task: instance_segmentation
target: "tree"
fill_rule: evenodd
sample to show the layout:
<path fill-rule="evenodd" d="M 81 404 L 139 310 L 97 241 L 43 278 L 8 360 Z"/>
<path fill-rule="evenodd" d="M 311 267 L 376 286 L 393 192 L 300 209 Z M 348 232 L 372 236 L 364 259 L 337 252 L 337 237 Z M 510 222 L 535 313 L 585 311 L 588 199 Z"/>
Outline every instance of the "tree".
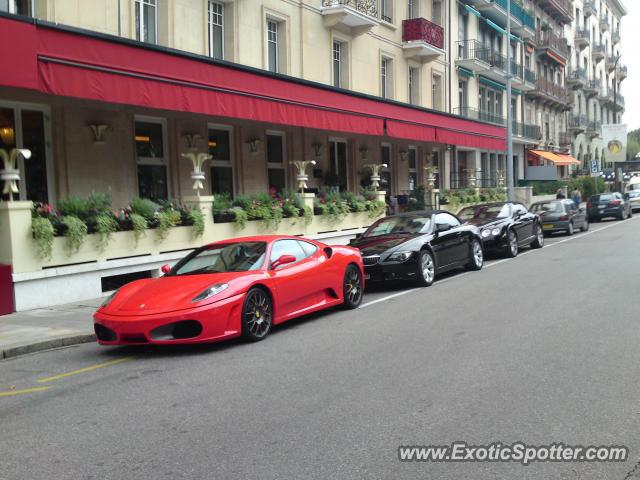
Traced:
<path fill-rule="evenodd" d="M 627 160 L 632 160 L 640 151 L 640 129 L 636 129 L 628 133 L 627 144 Z"/>

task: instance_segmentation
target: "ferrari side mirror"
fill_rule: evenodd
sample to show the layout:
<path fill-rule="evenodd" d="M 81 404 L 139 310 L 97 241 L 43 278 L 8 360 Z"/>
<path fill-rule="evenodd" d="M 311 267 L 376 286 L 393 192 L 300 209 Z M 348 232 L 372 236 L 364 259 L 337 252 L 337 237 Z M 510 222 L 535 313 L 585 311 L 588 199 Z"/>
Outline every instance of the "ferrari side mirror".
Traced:
<path fill-rule="evenodd" d="M 283 254 L 285 255 L 282 255 L 271 264 L 271 268 L 274 269 L 280 266 L 287 264 L 293 263 L 296 261 L 296 257 L 293 255 Z"/>
<path fill-rule="evenodd" d="M 161 269 L 162 273 L 166 275 L 167 274 L 171 271 L 171 266 L 167 264 L 166 264 L 161 267 Z"/>

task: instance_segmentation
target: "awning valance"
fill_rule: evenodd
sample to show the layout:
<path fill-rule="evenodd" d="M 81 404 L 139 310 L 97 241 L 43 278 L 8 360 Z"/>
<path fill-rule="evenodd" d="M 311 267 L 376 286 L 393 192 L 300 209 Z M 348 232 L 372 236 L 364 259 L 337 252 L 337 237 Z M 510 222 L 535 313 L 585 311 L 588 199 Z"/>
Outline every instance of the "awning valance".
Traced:
<path fill-rule="evenodd" d="M 495 81 L 483 76 L 480 76 L 480 83 L 491 87 L 497 89 L 502 90 L 506 90 L 506 86 L 503 84 Z"/>
<path fill-rule="evenodd" d="M 560 154 L 556 155 L 559 156 L 565 163 L 561 163 L 564 165 L 580 165 L 581 163 L 580 161 L 570 155 L 566 154 Z M 560 162 L 555 164 L 560 165 Z"/>
<path fill-rule="evenodd" d="M 132 105 L 147 108 L 194 113 L 365 135 L 426 139 L 434 136 L 425 132 L 434 131 L 436 142 L 446 138 L 455 145 L 504 150 L 506 145 L 505 128 L 473 120 L 337 89 L 324 85 L 238 65 L 218 62 L 208 58 L 101 34 L 95 34 L 32 20 L 26 21 L 0 16 L 0 42 L 5 45 L 16 44 L 3 58 L 4 73 L 0 77 L 0 85 L 30 89 L 52 95 L 94 100 L 114 104 Z"/>
<path fill-rule="evenodd" d="M 531 150 L 530 153 L 537 155 L 543 159 L 548 160 L 552 162 L 557 166 L 563 166 L 576 164 L 580 164 L 580 162 L 574 158 L 568 155 L 554 153 L 549 151 L 539 150 Z"/>
<path fill-rule="evenodd" d="M 459 66 L 458 67 L 458 73 L 463 76 L 468 77 L 473 77 L 475 76 L 475 72 L 472 70 Z"/>

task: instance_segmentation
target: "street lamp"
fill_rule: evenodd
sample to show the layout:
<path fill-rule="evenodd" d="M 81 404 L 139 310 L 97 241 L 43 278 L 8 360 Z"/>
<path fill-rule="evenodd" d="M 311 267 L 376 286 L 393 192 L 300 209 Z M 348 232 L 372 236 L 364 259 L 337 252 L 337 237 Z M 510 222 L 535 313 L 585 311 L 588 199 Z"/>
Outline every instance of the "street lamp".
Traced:
<path fill-rule="evenodd" d="M 619 123 L 615 120 L 617 120 L 617 86 L 618 82 L 617 75 L 617 66 L 622 54 L 618 54 L 615 60 L 614 65 L 614 83 L 613 87 L 614 93 L 614 122 L 612 123 Z"/>

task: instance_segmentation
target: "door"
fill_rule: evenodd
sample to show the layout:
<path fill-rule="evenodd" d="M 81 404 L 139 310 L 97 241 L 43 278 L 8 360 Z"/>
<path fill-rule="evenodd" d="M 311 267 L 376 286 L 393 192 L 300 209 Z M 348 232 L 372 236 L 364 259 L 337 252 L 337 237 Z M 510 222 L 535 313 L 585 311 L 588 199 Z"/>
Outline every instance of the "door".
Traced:
<path fill-rule="evenodd" d="M 533 235 L 533 228 L 535 216 L 528 211 L 522 204 L 513 204 L 512 211 L 514 222 L 514 226 L 519 244 L 521 245 L 527 242 Z"/>
<path fill-rule="evenodd" d="M 465 248 L 467 242 L 460 226 L 460 222 L 453 216 L 447 213 L 439 213 L 435 215 L 434 228 L 434 232 L 437 232 L 431 243 L 436 259 L 436 265 L 439 270 L 457 264 L 462 258 L 466 258 L 468 254 Z M 440 225 L 448 229 L 445 231 L 439 231 Z"/>
<path fill-rule="evenodd" d="M 286 320 L 317 303 L 323 285 L 315 277 L 315 270 L 319 264 L 319 254 L 306 251 L 298 241 L 293 239 L 283 239 L 275 242 L 272 246 L 269 259 L 269 271 L 275 291 L 276 315 L 276 323 Z M 283 255 L 292 255 L 296 258 L 295 262 L 271 269 L 271 264 Z"/>
<path fill-rule="evenodd" d="M 348 187 L 348 176 L 347 145 L 345 140 L 330 140 L 329 145 L 330 163 L 329 178 L 325 178 L 325 182 L 328 186 L 333 187 L 340 191 L 346 191 Z"/>

